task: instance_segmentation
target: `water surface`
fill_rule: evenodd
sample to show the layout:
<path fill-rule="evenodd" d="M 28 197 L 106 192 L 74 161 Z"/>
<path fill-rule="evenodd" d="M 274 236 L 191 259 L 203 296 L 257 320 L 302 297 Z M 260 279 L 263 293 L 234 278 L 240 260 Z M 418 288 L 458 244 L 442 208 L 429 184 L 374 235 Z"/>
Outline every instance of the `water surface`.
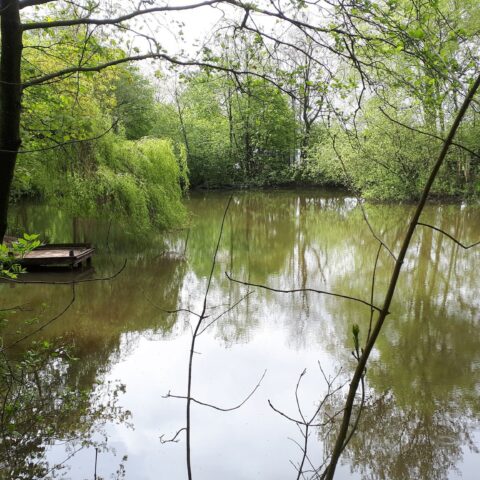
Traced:
<path fill-rule="evenodd" d="M 338 382 L 347 381 L 355 366 L 351 326 L 357 322 L 365 339 L 371 310 L 359 302 L 311 292 L 279 293 L 230 281 L 225 275 L 227 271 L 236 279 L 277 289 L 320 289 L 370 301 L 372 277 L 378 246 L 354 198 L 332 191 L 235 192 L 227 215 L 208 298 L 209 321 L 221 316 L 198 339 L 193 371 L 193 397 L 225 408 L 237 405 L 252 391 L 266 369 L 266 374 L 257 391 L 241 408 L 227 413 L 194 404 L 192 420 L 192 461 L 195 480 L 295 479 L 302 437 L 297 426 L 273 410 L 268 402 L 291 417 L 299 418 L 294 390 L 301 373 L 306 369 L 298 393 L 303 414 L 310 416 L 328 391 L 319 364 L 328 378 L 339 373 Z M 166 393 L 185 395 L 191 333 L 197 318 L 187 312 L 168 314 L 166 310 L 186 309 L 200 312 L 223 213 L 229 193 L 194 193 L 188 201 L 192 227 L 165 235 L 127 235 L 128 226 L 114 227 L 107 222 L 72 219 L 56 208 L 30 205 L 16 209 L 12 225 L 30 232 L 42 232 L 49 241 L 92 241 L 97 247 L 93 272 L 83 272 L 83 278 L 106 277 L 118 271 L 127 257 L 127 267 L 113 280 L 76 284 L 74 302 L 65 314 L 34 336 L 39 341 L 59 339 L 72 345 L 78 361 L 67 362 L 50 388 L 76 388 L 88 393 L 90 402 L 82 411 L 57 422 L 55 440 L 38 455 L 52 467 L 61 463 L 64 468 L 56 474 L 75 479 L 93 478 L 96 449 L 81 439 L 91 438 L 106 445 L 97 451 L 97 475 L 114 479 L 118 469 L 127 479 L 186 479 L 185 437 L 182 432 L 175 443 L 160 443 L 185 426 L 185 400 L 165 397 Z M 368 368 L 368 399 L 358 431 L 344 455 L 337 479 L 477 479 L 479 432 L 480 353 L 478 275 L 480 250 L 464 250 L 440 233 L 420 226 L 414 236 L 387 323 Z M 39 284 L 21 285 L 1 284 L 2 306 L 29 304 L 29 311 L 16 311 L 7 327 L 6 342 L 13 342 L 22 333 L 34 330 L 64 309 L 72 297 L 72 285 Z M 480 239 L 480 209 L 474 205 L 428 205 L 421 220 L 443 229 L 467 245 Z M 395 254 L 398 250 L 412 207 L 407 205 L 368 205 L 366 209 L 371 226 Z M 313 429 L 308 444 L 309 459 L 317 467 L 333 442 L 327 427 Z M 374 304 L 381 304 L 394 263 L 386 250 L 381 251 L 375 277 Z M 132 413 L 127 423 L 121 415 L 102 417 L 95 409 L 113 393 L 115 381 L 125 386 L 117 404 Z M 343 391 L 326 402 L 325 411 L 330 414 L 342 408 Z M 8 354 L 19 355 L 23 348 L 21 343 Z M 34 324 L 24 326 L 23 319 L 36 317 Z M 325 421 L 325 413 L 319 414 L 318 423 Z M 52 279 L 36 275 L 29 280 Z M 53 276 L 62 281 L 65 275 L 58 273 Z"/>

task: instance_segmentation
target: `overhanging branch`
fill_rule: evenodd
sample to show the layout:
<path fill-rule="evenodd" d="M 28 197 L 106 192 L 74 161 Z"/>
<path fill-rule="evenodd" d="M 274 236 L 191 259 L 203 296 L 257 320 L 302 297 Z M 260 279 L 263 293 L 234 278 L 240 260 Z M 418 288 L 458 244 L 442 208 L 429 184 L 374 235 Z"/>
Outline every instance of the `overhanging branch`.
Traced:
<path fill-rule="evenodd" d="M 148 14 L 173 11 L 182 11 L 189 10 L 206 6 L 212 6 L 223 2 L 223 0 L 209 0 L 198 3 L 174 7 L 173 6 L 155 7 L 149 8 L 149 9 L 137 10 L 121 16 L 109 19 L 107 18 L 99 19 L 83 17 L 75 19 L 27 23 L 22 25 L 23 31 L 57 27 L 65 27 L 79 25 L 113 25 L 121 23 L 136 17 Z M 48 2 L 40 0 L 41 3 L 46 3 Z"/>
<path fill-rule="evenodd" d="M 476 246 L 480 244 L 480 240 L 472 244 L 468 245 L 466 245 L 461 242 L 457 239 L 445 231 L 439 228 L 432 225 L 421 222 L 418 222 L 417 225 L 426 227 L 441 233 L 442 234 L 447 237 L 462 248 L 466 250 L 467 250 Z"/>
<path fill-rule="evenodd" d="M 35 153 L 47 151 L 71 145 L 88 142 L 92 142 L 98 140 L 109 133 L 113 129 L 115 128 L 119 121 L 115 121 L 110 127 L 98 135 L 96 136 L 83 139 L 74 139 L 69 141 L 58 143 L 54 145 L 51 145 L 47 147 L 43 147 L 36 149 L 22 150 L 18 150 L 17 153 L 20 154 Z M 0 148 L 0 153 L 6 152 L 14 153 L 10 150 L 1 150 Z"/>
<path fill-rule="evenodd" d="M 389 120 L 394 123 L 400 126 L 419 134 L 440 140 L 441 142 L 445 142 L 445 139 L 440 136 L 433 133 L 422 130 L 411 126 L 399 121 L 399 120 L 395 119 L 391 116 L 381 107 L 379 107 L 380 112 Z M 466 151 L 475 157 L 480 158 L 480 155 L 467 147 L 457 142 L 453 141 L 452 140 L 451 145 L 452 145 L 462 149 Z"/>
<path fill-rule="evenodd" d="M 43 84 L 60 77 L 66 77 L 76 73 L 99 72 L 107 68 L 130 62 L 146 60 L 164 60 L 174 65 L 186 67 L 197 67 L 226 72 L 236 75 L 250 75 L 267 81 L 274 85 L 284 93 L 291 96 L 293 93 L 284 88 L 274 79 L 265 74 L 260 73 L 248 70 L 237 70 L 217 64 L 192 60 L 180 60 L 166 54 L 160 53 L 150 53 L 142 55 L 132 56 L 122 58 L 96 65 L 90 66 L 75 66 L 28 80 L 21 85 L 23 89 Z"/>
<path fill-rule="evenodd" d="M 366 301 L 359 298 L 337 293 L 321 290 L 310 288 L 288 289 L 278 289 L 265 285 L 242 281 L 234 278 L 229 275 L 229 273 L 225 272 L 226 277 L 231 281 L 239 284 L 247 286 L 260 288 L 271 291 L 277 293 L 288 293 L 311 292 L 316 293 L 324 295 L 337 297 L 340 298 L 357 302 L 367 306 L 377 311 L 381 311 L 382 309 Z"/>
<path fill-rule="evenodd" d="M 20 0 L 19 4 L 19 8 L 21 11 L 21 9 L 33 6 L 37 6 L 53 2 L 58 0 Z"/>

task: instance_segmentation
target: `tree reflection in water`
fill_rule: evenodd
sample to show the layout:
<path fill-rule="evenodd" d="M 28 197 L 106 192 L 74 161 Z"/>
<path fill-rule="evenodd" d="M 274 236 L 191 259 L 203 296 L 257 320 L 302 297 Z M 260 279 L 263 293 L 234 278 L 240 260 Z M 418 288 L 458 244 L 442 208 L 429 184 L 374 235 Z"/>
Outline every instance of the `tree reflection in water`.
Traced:
<path fill-rule="evenodd" d="M 133 347 L 126 333 L 152 329 L 151 306 L 146 299 L 151 297 L 167 306 L 176 300 L 185 271 L 184 262 L 166 257 L 160 257 L 143 264 L 144 275 L 136 283 L 137 289 L 132 290 L 131 275 L 122 273 L 114 282 L 93 282 L 76 286 L 76 299 L 60 318 L 49 324 L 56 312 L 62 311 L 69 295 L 70 287 L 46 284 L 30 285 L 1 285 L 9 304 L 26 304 L 35 306 L 34 310 L 21 308 L 10 311 L 2 311 L 0 365 L 0 479 L 54 478 L 80 450 L 90 448 L 102 453 L 109 451 L 108 440 L 104 427 L 117 423 L 129 424 L 130 412 L 119 405 L 126 386 L 118 382 L 105 381 L 112 364 Z M 156 330 L 163 335 L 170 333 L 176 321 L 175 317 L 162 317 L 156 322 Z M 162 276 L 170 280 L 159 296 L 157 286 Z M 116 473 L 120 477 L 126 473 L 122 463 Z M 58 459 L 53 460 L 52 449 L 58 449 Z M 91 459 L 93 473 L 95 460 L 92 452 Z M 98 319 L 94 327 L 90 322 L 91 318 Z M 48 328 L 39 330 L 39 325 L 48 324 Z M 116 258 L 113 265 L 121 264 L 121 259 Z M 25 279 L 38 281 L 38 275 Z M 72 281 L 62 277 L 55 280 Z M 106 271 L 118 269 L 112 266 Z"/>
<path fill-rule="evenodd" d="M 474 284 L 477 273 L 474 266 L 479 257 L 478 252 L 464 252 L 454 243 L 429 229 L 420 229 L 416 236 L 404 275 L 401 279 L 389 322 L 376 346 L 377 350 L 368 370 L 367 379 L 370 387 L 377 400 L 366 405 L 357 431 L 345 453 L 344 463 L 348 463 L 366 479 L 447 479 L 461 461 L 466 450 L 479 452 L 471 436 L 479 426 L 478 417 L 478 374 L 480 340 L 476 332 L 478 328 L 477 302 L 472 297 L 472 290 L 464 286 Z M 425 216 L 433 223 L 449 231 L 458 238 L 476 238 L 476 233 L 470 231 L 472 225 L 467 216 L 471 211 L 455 216 L 455 222 L 450 222 L 453 207 L 428 208 Z M 344 338 L 348 338 L 347 329 L 349 324 L 358 320 L 358 313 L 348 305 L 341 307 L 331 302 L 328 307 L 333 316 L 342 316 L 345 321 L 339 324 Z M 383 287 L 388 270 L 383 267 L 376 273 L 379 289 Z M 355 295 L 366 295 L 365 285 L 351 283 L 351 288 Z M 360 319 L 362 333 L 369 329 L 365 319 Z M 345 350 L 343 364 L 348 364 L 348 359 Z M 396 236 L 393 230 L 391 237 L 392 244 Z M 461 271 L 462 275 L 455 274 L 455 270 Z"/>
<path fill-rule="evenodd" d="M 361 417 L 359 428 L 344 453 L 343 463 L 350 463 L 352 472 L 359 472 L 364 480 L 409 480 L 413 479 L 432 480 L 446 480 L 462 457 L 465 448 L 478 452 L 470 433 L 479 425 L 475 412 L 462 412 L 461 416 L 452 403 L 433 406 L 433 410 L 425 409 L 418 409 L 416 405 L 400 406 L 392 393 L 388 392 L 365 405 Z"/>
<path fill-rule="evenodd" d="M 460 462 L 474 446 L 471 438 L 478 425 L 478 368 L 480 364 L 480 340 L 478 336 L 478 265 L 480 250 L 473 249 L 466 253 L 439 233 L 423 227 L 417 231 L 384 334 L 380 338 L 367 374 L 369 392 L 378 399 L 367 403 L 360 426 L 343 461 L 352 465 L 353 476 L 370 479 L 445 478 L 457 467 L 469 473 Z M 62 394 L 70 388 L 88 392 L 89 398 L 69 398 L 71 413 L 60 418 L 54 437 L 90 439 L 81 411 L 96 415 L 98 384 L 106 378 L 116 378 L 116 365 L 135 360 L 118 375 L 131 385 L 140 361 L 148 374 L 129 401 L 138 429 L 148 430 L 153 442 L 163 433 L 168 433 L 176 406 L 163 411 L 155 402 L 147 406 L 143 395 L 164 395 L 173 384 L 180 393 L 181 359 L 172 349 L 190 335 L 184 316 L 164 315 L 155 305 L 172 311 L 181 306 L 197 309 L 211 265 L 210 251 L 218 236 L 218 221 L 224 209 L 226 194 L 192 195 L 190 208 L 195 222 L 188 239 L 187 261 L 159 256 L 164 244 L 147 247 L 130 244 L 112 230 L 109 240 L 115 254 L 99 251 L 94 263 L 100 275 L 123 263 L 124 252 L 132 259 L 123 275 L 111 283 L 78 286 L 78 299 L 62 320 L 51 325 L 37 341 L 62 339 L 82 361 L 72 362 L 62 356 L 52 364 L 61 369 L 56 373 L 46 363 L 41 386 L 55 401 L 44 410 L 54 416 Z M 353 200 L 337 193 L 283 191 L 272 193 L 235 193 L 218 256 L 219 265 L 212 280 L 212 303 L 219 313 L 245 295 L 245 288 L 226 279 L 224 271 L 231 272 L 233 277 L 282 289 L 316 287 L 368 300 L 377 246 Z M 240 304 L 233 314 L 224 315 L 206 334 L 196 375 L 199 396 L 206 399 L 218 386 L 208 373 L 228 360 L 237 368 L 234 350 L 242 361 L 238 368 L 269 368 L 265 386 L 246 408 L 246 420 L 256 425 L 248 435 L 249 446 L 255 437 L 255 448 L 245 448 L 241 413 L 236 434 L 244 455 L 250 455 L 249 467 L 270 474 L 278 465 L 269 464 L 261 443 L 267 423 L 277 441 L 272 449 L 290 442 L 279 433 L 288 422 L 269 410 L 267 399 L 284 412 L 294 415 L 296 406 L 288 403 L 294 392 L 291 384 L 279 386 L 291 367 L 295 379 L 305 366 L 312 372 L 318 358 L 329 374 L 342 366 L 346 380 L 353 365 L 351 324 L 359 323 L 361 343 L 368 329 L 369 307 L 311 293 L 285 295 L 257 290 Z M 479 238 L 478 208 L 432 205 L 425 211 L 424 221 L 438 226 L 470 244 Z M 199 415 L 195 422 L 199 433 L 210 427 L 216 436 L 206 449 L 199 440 L 192 445 L 198 464 L 196 478 L 214 478 L 214 471 L 201 469 L 226 457 L 231 469 L 240 450 L 231 451 L 232 435 L 223 432 L 221 422 L 205 425 Z M 407 205 L 366 205 L 369 221 L 394 251 L 411 208 Z M 0 285 L 8 306 L 28 302 L 39 311 L 45 301 L 50 312 L 60 311 L 69 293 L 61 287 L 42 285 L 27 290 L 22 286 L 11 288 Z M 129 446 L 123 452 L 130 454 L 129 463 L 137 468 L 148 462 L 168 478 L 186 478 L 168 474 L 180 471 L 178 465 L 171 466 L 175 445 L 158 448 L 167 453 L 157 462 L 158 450 L 140 447 L 136 453 Z M 380 299 L 391 268 L 391 258 L 380 256 L 375 301 Z M 301 463 L 294 445 L 282 458 L 286 467 L 275 478 L 295 478 L 296 472 L 288 469 L 288 459 Z M 311 390 L 308 382 L 302 397 L 307 413 L 316 410 L 307 403 L 321 396 L 318 383 Z M 184 251 L 185 232 L 174 232 L 167 250 Z M 311 451 L 318 466 L 321 449 L 312 427 Z M 169 354 L 144 346 L 151 339 L 157 339 Z M 256 417 L 261 401 L 274 418 Z M 36 432 L 49 425 L 33 418 L 31 431 Z M 96 228 L 78 225 L 77 233 L 82 240 L 82 230 L 95 235 Z M 239 466 L 239 471 L 229 470 L 232 478 L 248 478 Z M 17 328 L 12 321 L 3 331 L 15 337 Z M 67 222 L 64 236 L 51 236 L 68 242 L 71 225 Z M 239 392 L 248 391 L 252 377 L 248 382 L 238 383 Z M 32 451 L 48 447 L 46 435 Z M 24 349 L 8 356 L 11 362 L 25 354 Z M 151 368 L 145 351 L 159 362 Z M 29 230 L 38 231 L 44 227 L 32 224 Z M 19 445 L 19 465 L 25 459 Z M 153 417 L 160 424 L 149 430 Z M 334 401 L 330 413 L 342 406 Z M 3 381 L 1 394 L 5 395 L 7 385 Z M 137 440 L 132 431 L 125 438 Z M 125 249 L 117 257 L 117 247 Z M 130 377 L 121 374 L 134 370 Z M 116 469 L 109 464 L 108 474 Z"/>
<path fill-rule="evenodd" d="M 105 423 L 127 422 L 131 412 L 118 406 L 119 395 L 125 390 L 124 385 L 108 382 L 104 385 L 94 384 L 81 389 L 70 383 L 69 373 L 72 365 L 79 361 L 71 357 L 66 346 L 58 341 L 52 342 L 44 340 L 40 342 L 33 342 L 29 349 L 8 358 L 4 351 L 0 361 L 0 399 L 1 405 L 0 428 L 0 454 L 1 478 L 10 479 L 25 479 L 53 477 L 64 467 L 64 463 L 82 449 L 92 446 L 102 451 L 107 449 L 107 437 L 102 433 Z M 49 446 L 62 444 L 67 456 L 61 462 L 53 463 L 45 459 Z"/>

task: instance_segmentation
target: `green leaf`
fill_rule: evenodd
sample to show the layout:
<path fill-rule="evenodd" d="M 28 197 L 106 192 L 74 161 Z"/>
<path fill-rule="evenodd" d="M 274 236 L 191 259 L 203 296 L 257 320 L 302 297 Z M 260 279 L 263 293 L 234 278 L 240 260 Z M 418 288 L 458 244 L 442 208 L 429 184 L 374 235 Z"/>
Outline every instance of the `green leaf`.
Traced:
<path fill-rule="evenodd" d="M 420 28 L 416 28 L 414 29 L 410 29 L 408 32 L 409 36 L 414 39 L 419 40 L 423 39 L 425 36 L 425 32 Z"/>

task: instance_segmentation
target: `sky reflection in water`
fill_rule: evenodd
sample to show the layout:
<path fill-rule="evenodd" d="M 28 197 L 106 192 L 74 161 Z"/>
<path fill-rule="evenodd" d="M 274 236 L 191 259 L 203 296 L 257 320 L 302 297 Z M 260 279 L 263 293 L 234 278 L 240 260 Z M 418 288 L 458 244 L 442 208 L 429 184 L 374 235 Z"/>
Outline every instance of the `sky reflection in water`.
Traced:
<path fill-rule="evenodd" d="M 186 479 L 184 435 L 178 443 L 160 444 L 159 436 L 170 437 L 185 424 L 185 401 L 162 397 L 168 392 L 185 395 L 190 330 L 188 314 L 167 315 L 158 308 L 199 310 L 227 196 L 223 193 L 193 194 L 188 204 L 193 216 L 190 234 L 182 231 L 149 240 L 127 238 L 121 229 L 112 229 L 106 242 L 108 225 L 74 220 L 56 210 L 39 207 L 18 208 L 13 222 L 31 232 L 45 231 L 52 241 L 90 240 L 99 246 L 94 262 L 97 276 L 114 271 L 128 255 L 128 268 L 113 282 L 84 284 L 77 286 L 77 301 L 69 312 L 45 332 L 43 336 L 73 339 L 80 362 L 67 370 L 68 382 L 90 389 L 95 381 L 120 380 L 127 388 L 119 402 L 132 412 L 133 428 L 107 423 L 108 445 L 117 452 L 99 452 L 98 473 L 108 479 L 126 455 L 126 479 Z M 448 239 L 431 230 L 419 227 L 402 274 L 390 317 L 367 372 L 370 398 L 357 433 L 344 457 L 336 478 L 399 479 L 476 478 L 479 440 L 479 378 L 480 354 L 478 276 L 480 249 L 465 252 Z M 298 417 L 294 393 L 299 374 L 307 368 L 300 390 L 301 403 L 309 415 L 326 391 L 317 361 L 330 376 L 342 368 L 346 379 L 353 368 L 351 325 L 358 322 L 363 336 L 368 329 L 369 308 L 355 302 L 313 293 L 282 294 L 253 288 L 251 295 L 200 336 L 195 357 L 193 397 L 225 407 L 236 405 L 251 391 L 266 368 L 266 375 L 258 391 L 241 409 L 226 413 L 195 405 L 193 409 L 193 471 L 195 479 L 293 479 L 297 476 L 289 461 L 299 462 L 301 453 L 291 438 L 302 441 L 297 428 L 269 408 L 267 400 L 286 413 Z M 312 287 L 369 300 L 373 265 L 378 246 L 368 229 L 354 200 L 337 193 L 312 191 L 235 192 L 221 243 L 209 303 L 216 315 L 247 293 L 247 287 L 228 281 L 223 272 L 228 271 L 237 279 L 283 289 Z M 430 204 L 422 218 L 471 244 L 480 238 L 479 208 Z M 367 205 L 367 213 L 374 228 L 396 252 L 412 207 L 399 205 Z M 1 286 L 8 302 L 27 301 L 33 306 L 48 304 L 44 317 L 61 309 L 68 298 L 68 286 Z M 68 462 L 67 479 L 93 478 L 95 452 L 92 448 L 81 451 Z M 375 303 L 380 304 L 392 267 L 392 259 L 383 251 L 376 276 Z M 311 436 L 309 450 L 313 463 L 320 464 L 325 447 L 319 431 Z M 65 459 L 64 447 L 53 447 L 47 455 L 51 463 Z M 341 398 L 336 398 L 328 407 L 341 408 Z"/>

